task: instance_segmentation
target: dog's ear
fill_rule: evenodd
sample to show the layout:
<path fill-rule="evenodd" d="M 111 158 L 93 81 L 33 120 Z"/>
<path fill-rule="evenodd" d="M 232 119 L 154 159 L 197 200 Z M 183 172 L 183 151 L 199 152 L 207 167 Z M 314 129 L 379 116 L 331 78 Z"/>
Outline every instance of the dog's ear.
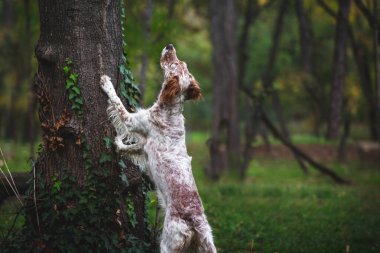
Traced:
<path fill-rule="evenodd" d="M 181 88 L 180 88 L 178 76 L 174 76 L 168 80 L 164 86 L 163 90 L 160 96 L 160 103 L 168 105 L 172 104 L 173 100 L 180 92 Z"/>
<path fill-rule="evenodd" d="M 202 96 L 201 90 L 197 81 L 193 80 L 188 87 L 186 91 L 185 99 L 188 100 L 197 100 L 201 98 Z"/>

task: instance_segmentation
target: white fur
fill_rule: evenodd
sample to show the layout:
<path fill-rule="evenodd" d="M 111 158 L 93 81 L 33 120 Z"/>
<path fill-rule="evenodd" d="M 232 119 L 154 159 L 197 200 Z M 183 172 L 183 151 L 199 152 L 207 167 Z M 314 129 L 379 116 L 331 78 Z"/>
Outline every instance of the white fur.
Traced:
<path fill-rule="evenodd" d="M 162 253 L 176 253 L 183 252 L 189 247 L 194 248 L 197 252 L 212 253 L 216 252 L 212 237 L 211 228 L 208 224 L 192 173 L 191 166 L 191 158 L 186 152 L 184 118 L 182 114 L 186 91 L 193 78 L 188 71 L 185 63 L 178 60 L 174 47 L 170 50 L 165 48 L 162 52 L 161 61 L 161 67 L 164 73 L 164 81 L 159 99 L 168 80 L 173 76 L 177 76 L 182 91 L 175 97 L 170 105 L 164 104 L 158 99 L 149 109 L 142 109 L 134 113 L 128 113 L 116 93 L 109 77 L 101 76 L 101 87 L 108 96 L 109 105 L 107 112 L 116 131 L 115 143 L 117 151 L 126 154 L 149 175 L 156 186 L 159 201 L 165 211 L 164 225 L 160 247 Z"/>

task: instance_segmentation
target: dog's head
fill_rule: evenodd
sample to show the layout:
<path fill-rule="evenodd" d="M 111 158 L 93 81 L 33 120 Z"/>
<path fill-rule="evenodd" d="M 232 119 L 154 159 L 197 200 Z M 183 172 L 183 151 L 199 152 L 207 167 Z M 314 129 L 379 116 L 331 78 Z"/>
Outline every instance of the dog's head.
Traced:
<path fill-rule="evenodd" d="M 188 70 L 185 62 L 179 60 L 176 55 L 176 51 L 173 45 L 169 43 L 162 51 L 160 62 L 164 77 L 164 84 L 162 92 L 160 98 L 160 102 L 167 104 L 171 104 L 176 96 L 183 96 L 187 100 L 196 100 L 202 97 L 201 90 L 198 83 L 192 75 Z"/>

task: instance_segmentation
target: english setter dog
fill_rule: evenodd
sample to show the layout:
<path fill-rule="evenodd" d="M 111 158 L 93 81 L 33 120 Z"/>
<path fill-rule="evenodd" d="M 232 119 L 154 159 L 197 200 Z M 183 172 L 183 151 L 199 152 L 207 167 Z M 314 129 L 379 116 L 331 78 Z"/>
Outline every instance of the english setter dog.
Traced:
<path fill-rule="evenodd" d="M 202 96 L 200 88 L 193 76 L 189 73 L 186 63 L 177 58 L 175 49 L 171 43 L 162 50 L 160 62 L 164 77 L 164 81 L 157 100 L 150 109 L 141 109 L 134 113 L 129 113 L 125 108 L 117 95 L 109 77 L 105 75 L 101 77 L 101 87 L 108 96 L 108 115 L 116 131 L 115 144 L 116 150 L 122 154 L 128 154 L 136 164 L 143 168 L 155 184 L 159 201 L 165 212 L 165 217 L 160 246 L 161 253 L 178 253 L 183 252 L 187 249 L 192 249 L 200 253 L 212 253 L 216 252 L 212 236 L 211 228 L 204 213 L 204 209 L 192 174 L 191 163 L 192 158 L 188 155 L 185 142 L 185 135 L 184 118 L 182 114 L 185 100 L 197 100 Z"/>

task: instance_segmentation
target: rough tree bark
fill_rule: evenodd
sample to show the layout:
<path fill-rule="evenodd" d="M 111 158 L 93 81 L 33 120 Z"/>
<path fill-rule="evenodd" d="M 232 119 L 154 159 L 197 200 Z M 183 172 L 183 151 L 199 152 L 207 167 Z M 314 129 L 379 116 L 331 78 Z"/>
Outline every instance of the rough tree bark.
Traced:
<path fill-rule="evenodd" d="M 41 173 L 42 179 L 51 184 L 54 178 L 62 178 L 66 173 L 75 176 L 77 185 L 72 188 L 79 189 L 86 184 L 88 177 L 88 172 L 85 166 L 83 138 L 85 139 L 89 149 L 89 156 L 93 162 L 93 169 L 101 171 L 111 171 L 111 178 L 118 177 L 120 172 L 115 153 L 107 149 L 103 139 L 113 136 L 113 129 L 109 123 L 106 114 L 107 100 L 99 86 L 100 75 L 108 74 L 118 85 L 119 75 L 118 68 L 122 61 L 122 35 L 120 17 L 120 1 L 77 1 L 71 0 L 63 1 L 39 0 L 41 34 L 35 51 L 38 62 L 38 72 L 35 79 L 35 87 L 39 108 L 39 116 L 43 133 L 44 149 L 39 155 L 35 168 L 37 174 Z M 72 59 L 72 73 L 78 74 L 78 82 L 83 100 L 83 116 L 78 116 L 71 108 L 72 102 L 69 98 L 65 85 L 67 78 L 63 70 L 67 58 Z M 137 177 L 136 182 L 129 177 L 130 184 L 137 182 L 135 187 L 128 189 L 133 197 L 134 207 L 137 223 L 133 236 L 143 237 L 145 228 L 144 215 L 144 200 L 138 178 L 139 174 L 136 169 L 131 175 Z M 109 154 L 113 157 L 106 162 L 101 162 L 101 154 Z M 109 192 L 110 199 L 115 193 Z"/>
<path fill-rule="evenodd" d="M 208 173 L 211 178 L 217 179 L 222 171 L 226 168 L 232 168 L 240 170 L 240 147 L 239 132 L 238 109 L 238 76 L 235 34 L 236 26 L 235 2 L 231 0 L 221 0 L 223 1 L 212 0 L 210 5 L 211 27 L 211 38 L 213 46 L 213 90 L 214 94 L 213 109 L 213 119 L 212 134 L 209 148 L 211 159 L 211 164 Z"/>
<path fill-rule="evenodd" d="M 79 135 L 83 131 L 90 143 L 92 153 L 95 157 L 105 150 L 102 139 L 106 136 L 112 136 L 111 128 L 108 123 L 105 109 L 107 106 L 106 101 L 98 85 L 101 74 L 107 74 L 118 81 L 118 73 L 117 68 L 120 63 L 120 58 L 122 54 L 119 12 L 119 7 L 117 3 L 106 5 L 106 3 L 99 3 L 67 1 L 62 2 L 41 0 L 40 7 L 41 34 L 36 49 L 36 56 L 38 60 L 38 71 L 35 86 L 35 91 L 39 100 L 39 114 L 41 123 L 49 126 L 55 124 L 61 119 L 68 117 L 67 122 L 64 126 L 58 129 L 56 134 L 62 136 L 62 148 L 58 150 L 52 150 L 47 147 L 39 158 L 38 169 L 43 171 L 47 180 L 57 173 L 60 174 L 64 168 L 68 168 L 70 172 L 77 176 L 80 183 L 85 181 L 86 172 L 82 163 L 81 147 L 75 143 Z M 84 106 L 83 119 L 76 117 L 74 112 L 70 110 L 70 103 L 65 86 L 67 77 L 62 69 L 66 65 L 65 61 L 69 57 L 73 63 L 73 72 L 79 74 L 78 80 L 84 100 Z M 43 127 L 45 146 L 53 146 L 52 132 Z"/>
<path fill-rule="evenodd" d="M 344 93 L 344 84 L 346 68 L 346 44 L 349 24 L 348 23 L 348 18 L 350 7 L 350 0 L 339 0 L 339 8 L 338 12 L 335 39 L 334 57 L 333 66 L 333 77 L 330 100 L 330 104 L 329 117 L 326 136 L 327 139 L 336 139 L 339 134 L 339 130 L 341 122 L 343 101 Z"/>

